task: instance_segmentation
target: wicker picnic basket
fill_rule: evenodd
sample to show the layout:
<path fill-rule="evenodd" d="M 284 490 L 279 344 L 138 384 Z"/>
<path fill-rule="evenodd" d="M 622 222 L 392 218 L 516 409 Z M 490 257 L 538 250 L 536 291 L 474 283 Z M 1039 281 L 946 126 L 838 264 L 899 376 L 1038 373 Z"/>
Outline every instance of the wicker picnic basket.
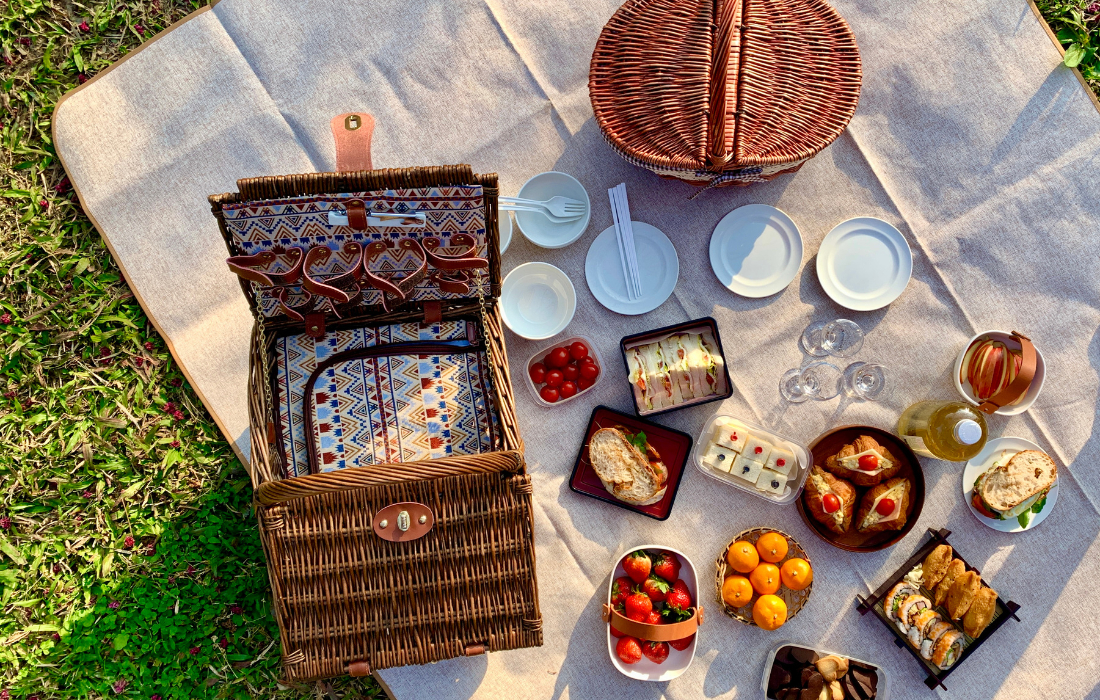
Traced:
<path fill-rule="evenodd" d="M 600 35 L 591 60 L 589 86 L 596 121 L 613 149 L 630 162 L 664 176 L 708 187 L 751 184 L 794 171 L 838 137 L 855 113 L 861 86 L 861 63 L 857 44 L 847 22 L 824 0 L 628 0 L 612 17 Z"/>
<path fill-rule="evenodd" d="M 384 305 L 363 305 L 353 314 L 307 314 L 302 320 L 264 312 L 262 286 L 241 278 L 242 286 L 257 319 L 252 338 L 249 390 L 252 477 L 260 532 L 266 555 L 283 653 L 283 669 L 288 680 L 303 681 L 345 675 L 360 676 L 384 668 L 540 645 L 542 636 L 535 575 L 531 482 L 525 468 L 497 301 L 501 284 L 497 220 L 497 176 L 473 174 L 469 166 L 448 166 L 240 179 L 237 192 L 209 197 L 233 260 L 245 253 L 228 214 L 242 206 L 263 214 L 271 203 L 301 202 L 303 197 L 354 192 L 372 216 L 372 197 L 441 192 L 446 200 L 457 186 L 476 193 L 477 210 L 457 213 L 484 218 L 484 241 L 487 247 L 487 294 L 443 294 L 443 301 L 401 301 L 383 292 Z M 436 327 L 450 323 L 467 323 L 484 347 L 491 370 L 489 397 L 497 413 L 492 448 L 479 453 L 410 461 L 387 461 L 295 476 L 279 437 L 282 398 L 274 397 L 277 349 L 304 331 L 318 336 L 318 346 L 378 328 Z M 389 229 L 365 229 L 361 235 L 383 239 Z M 452 283 L 465 273 L 449 272 Z M 308 225 L 301 240 L 311 240 Z M 395 234 L 415 238 L 416 231 Z"/>

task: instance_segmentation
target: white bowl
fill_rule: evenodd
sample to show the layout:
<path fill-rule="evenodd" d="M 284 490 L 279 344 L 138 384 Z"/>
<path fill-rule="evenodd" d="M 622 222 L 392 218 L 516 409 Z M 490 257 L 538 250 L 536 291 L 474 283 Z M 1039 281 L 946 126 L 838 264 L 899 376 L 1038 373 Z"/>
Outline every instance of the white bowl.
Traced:
<path fill-rule="evenodd" d="M 605 373 L 601 358 L 592 340 L 584 336 L 575 336 L 567 338 L 544 347 L 532 355 L 524 366 L 524 379 L 536 402 L 545 407 L 556 407 L 575 399 L 592 389 L 603 379 Z M 540 390 L 530 377 L 530 369 L 534 364 L 543 360 L 548 352 L 555 348 L 571 345 L 575 341 L 583 342 L 589 349 L 589 353 L 600 372 L 592 386 L 579 391 L 574 396 L 560 399 L 555 403 L 548 402 L 539 395 Z"/>
<path fill-rule="evenodd" d="M 976 335 L 964 345 L 957 358 L 954 368 L 953 380 L 958 393 L 969 403 L 977 407 L 981 403 L 974 394 L 969 381 L 960 381 L 960 375 L 963 361 L 967 351 L 971 345 L 980 339 L 988 338 L 1002 342 L 1010 349 L 1019 349 L 1019 343 L 1013 339 L 1010 333 L 1002 331 L 986 331 Z M 1018 404 L 1001 408 L 994 412 L 1000 415 L 1016 415 L 1027 411 L 1038 397 L 1045 380 L 1045 359 L 1036 346 L 1036 371 L 1030 386 Z"/>
<path fill-rule="evenodd" d="M 504 322 L 511 330 L 521 337 L 532 340 L 547 339 L 563 331 L 573 318 L 577 301 L 574 287 L 567 275 L 555 266 L 542 262 L 529 262 L 514 268 L 503 281 L 501 296 L 501 311 Z"/>
<path fill-rule="evenodd" d="M 576 241 L 585 231 L 589 223 L 591 212 L 590 201 L 586 191 L 579 181 L 565 173 L 550 171 L 533 176 L 521 188 L 517 196 L 521 198 L 545 201 L 555 196 L 562 196 L 582 201 L 585 205 L 585 214 L 578 219 L 562 223 L 554 222 L 539 212 L 521 211 L 513 212 L 520 229 L 524 236 L 534 244 L 549 249 L 562 248 Z"/>
<path fill-rule="evenodd" d="M 700 632 L 696 632 L 691 644 L 687 649 L 680 651 L 670 647 L 669 655 L 663 664 L 658 664 L 643 656 L 639 662 L 629 665 L 622 662 L 615 650 L 618 639 L 610 634 L 610 624 L 603 623 L 607 630 L 608 650 L 613 665 L 624 675 L 633 679 L 645 681 L 669 681 L 683 674 L 690 666 L 699 643 Z M 642 549 L 649 551 L 663 550 L 675 554 L 681 562 L 680 577 L 684 582 L 695 606 L 702 607 L 699 595 L 697 574 L 694 566 L 690 559 L 680 551 L 671 547 L 649 544 L 625 549 L 617 559 L 610 578 L 605 602 L 609 601 L 615 579 L 626 575 L 621 563 L 629 553 Z"/>
<path fill-rule="evenodd" d="M 506 211 L 498 211 L 499 247 L 499 251 L 502 255 L 508 248 L 512 239 L 513 229 L 513 224 L 510 212 Z"/>

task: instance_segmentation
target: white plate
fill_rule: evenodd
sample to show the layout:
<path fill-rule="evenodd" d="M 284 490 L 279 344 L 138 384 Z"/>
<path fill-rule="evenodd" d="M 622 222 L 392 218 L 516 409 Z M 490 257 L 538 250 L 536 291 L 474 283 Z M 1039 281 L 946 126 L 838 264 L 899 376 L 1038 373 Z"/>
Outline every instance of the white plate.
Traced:
<path fill-rule="evenodd" d="M 632 220 L 639 274 L 642 281 L 642 298 L 632 301 L 628 298 L 614 225 L 601 232 L 591 244 L 585 262 L 586 279 L 593 296 L 608 309 L 624 315 L 640 315 L 656 309 L 671 295 L 677 283 L 679 268 L 676 249 L 666 235 L 658 229 L 648 224 Z"/>
<path fill-rule="evenodd" d="M 503 281 L 501 295 L 501 311 L 504 322 L 516 334 L 528 339 L 537 340 L 549 338 L 561 332 L 572 320 L 576 307 L 576 296 L 574 287 L 567 275 L 555 266 L 542 262 L 529 262 L 514 268 Z"/>
<path fill-rule="evenodd" d="M 897 298 L 905 289 L 912 273 L 912 253 L 904 237 L 896 228 L 884 221 L 871 217 L 857 217 L 841 223 L 832 229 L 822 242 L 817 258 L 817 271 L 820 283 L 831 299 L 845 308 L 858 311 L 870 311 L 886 306 Z"/>
<path fill-rule="evenodd" d="M 788 215 L 774 207 L 760 204 L 741 206 L 727 214 L 716 226 L 711 238 L 709 251 L 712 268 L 721 283 L 734 292 L 745 297 L 760 298 L 775 294 L 787 287 L 797 275 L 803 256 L 803 244 L 798 228 Z"/>
<path fill-rule="evenodd" d="M 1033 514 L 1027 528 L 1021 527 L 1017 519 L 1005 520 L 992 519 L 980 514 L 971 502 L 975 482 L 979 476 L 987 470 L 1001 453 L 1006 450 L 1013 454 L 1025 450 L 1043 451 L 1038 445 L 1025 439 L 1016 437 L 1003 437 L 988 441 L 980 453 L 965 464 L 962 484 L 964 499 L 969 509 L 978 520 L 989 527 L 998 531 L 1014 533 L 1032 529 L 1045 520 L 1056 505 L 1059 487 L 1057 477 L 1047 496 L 1047 501 L 1042 511 L 1037 514 Z"/>

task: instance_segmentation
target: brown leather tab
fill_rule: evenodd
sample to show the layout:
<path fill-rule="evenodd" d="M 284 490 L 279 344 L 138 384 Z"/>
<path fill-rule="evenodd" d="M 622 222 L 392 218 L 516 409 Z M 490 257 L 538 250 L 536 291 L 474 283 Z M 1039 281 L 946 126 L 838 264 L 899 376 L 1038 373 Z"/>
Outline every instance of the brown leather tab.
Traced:
<path fill-rule="evenodd" d="M 361 200 L 349 200 L 345 205 L 348 217 L 348 225 L 355 230 L 366 230 L 368 224 L 365 203 Z"/>
<path fill-rule="evenodd" d="M 392 542 L 407 542 L 421 538 L 429 532 L 434 525 L 434 514 L 428 506 L 415 502 L 405 502 L 389 505 L 379 510 L 372 519 L 372 526 L 374 531 L 379 537 Z"/>
<path fill-rule="evenodd" d="M 979 405 L 977 409 L 990 416 L 1001 408 L 1007 406 L 1021 397 L 1027 392 L 1034 378 L 1037 368 L 1037 353 L 1029 338 L 1013 330 L 1011 336 L 1020 344 L 1022 357 L 1020 370 L 1015 379 L 1002 390 Z"/>
<path fill-rule="evenodd" d="M 487 646 L 483 643 L 478 643 L 474 644 L 468 644 L 465 649 L 465 656 L 473 656 L 485 654 L 487 651 Z"/>
<path fill-rule="evenodd" d="M 305 331 L 308 336 L 315 339 L 320 339 L 324 337 L 325 333 L 325 319 L 323 313 L 310 313 L 305 315 Z"/>
<path fill-rule="evenodd" d="M 266 439 L 268 444 L 275 444 L 276 440 L 276 435 L 275 424 L 270 421 L 267 422 Z"/>
<path fill-rule="evenodd" d="M 374 126 L 374 118 L 368 113 L 346 113 L 333 117 L 330 124 L 336 146 L 336 169 L 339 173 L 373 169 L 371 155 L 371 143 Z"/>
<path fill-rule="evenodd" d="M 653 624 L 637 622 L 624 616 L 617 610 L 612 609 L 609 605 L 604 604 L 602 616 L 604 620 L 610 622 L 611 626 L 624 634 L 645 640 L 664 642 L 691 637 L 703 623 L 703 606 L 692 607 L 693 615 L 687 620 L 680 622 L 668 624 Z"/>
<path fill-rule="evenodd" d="M 357 660 L 349 663 L 347 669 L 348 675 L 352 677 L 364 677 L 371 674 L 369 663 L 365 660 Z"/>
<path fill-rule="evenodd" d="M 442 311 L 441 302 L 437 301 L 424 301 L 424 323 L 429 324 L 434 324 L 440 322 L 442 319 Z"/>

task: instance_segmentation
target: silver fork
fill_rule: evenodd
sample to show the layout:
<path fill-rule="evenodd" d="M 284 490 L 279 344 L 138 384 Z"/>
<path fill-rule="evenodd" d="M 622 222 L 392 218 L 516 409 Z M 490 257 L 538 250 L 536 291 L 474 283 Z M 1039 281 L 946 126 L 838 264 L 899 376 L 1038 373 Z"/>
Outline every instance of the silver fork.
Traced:
<path fill-rule="evenodd" d="M 584 202 L 561 196 L 556 196 L 548 200 L 542 201 L 510 197 L 499 197 L 499 201 L 510 204 L 533 207 L 540 207 L 546 209 L 551 215 L 561 218 L 577 218 L 586 212 L 587 206 Z"/>

